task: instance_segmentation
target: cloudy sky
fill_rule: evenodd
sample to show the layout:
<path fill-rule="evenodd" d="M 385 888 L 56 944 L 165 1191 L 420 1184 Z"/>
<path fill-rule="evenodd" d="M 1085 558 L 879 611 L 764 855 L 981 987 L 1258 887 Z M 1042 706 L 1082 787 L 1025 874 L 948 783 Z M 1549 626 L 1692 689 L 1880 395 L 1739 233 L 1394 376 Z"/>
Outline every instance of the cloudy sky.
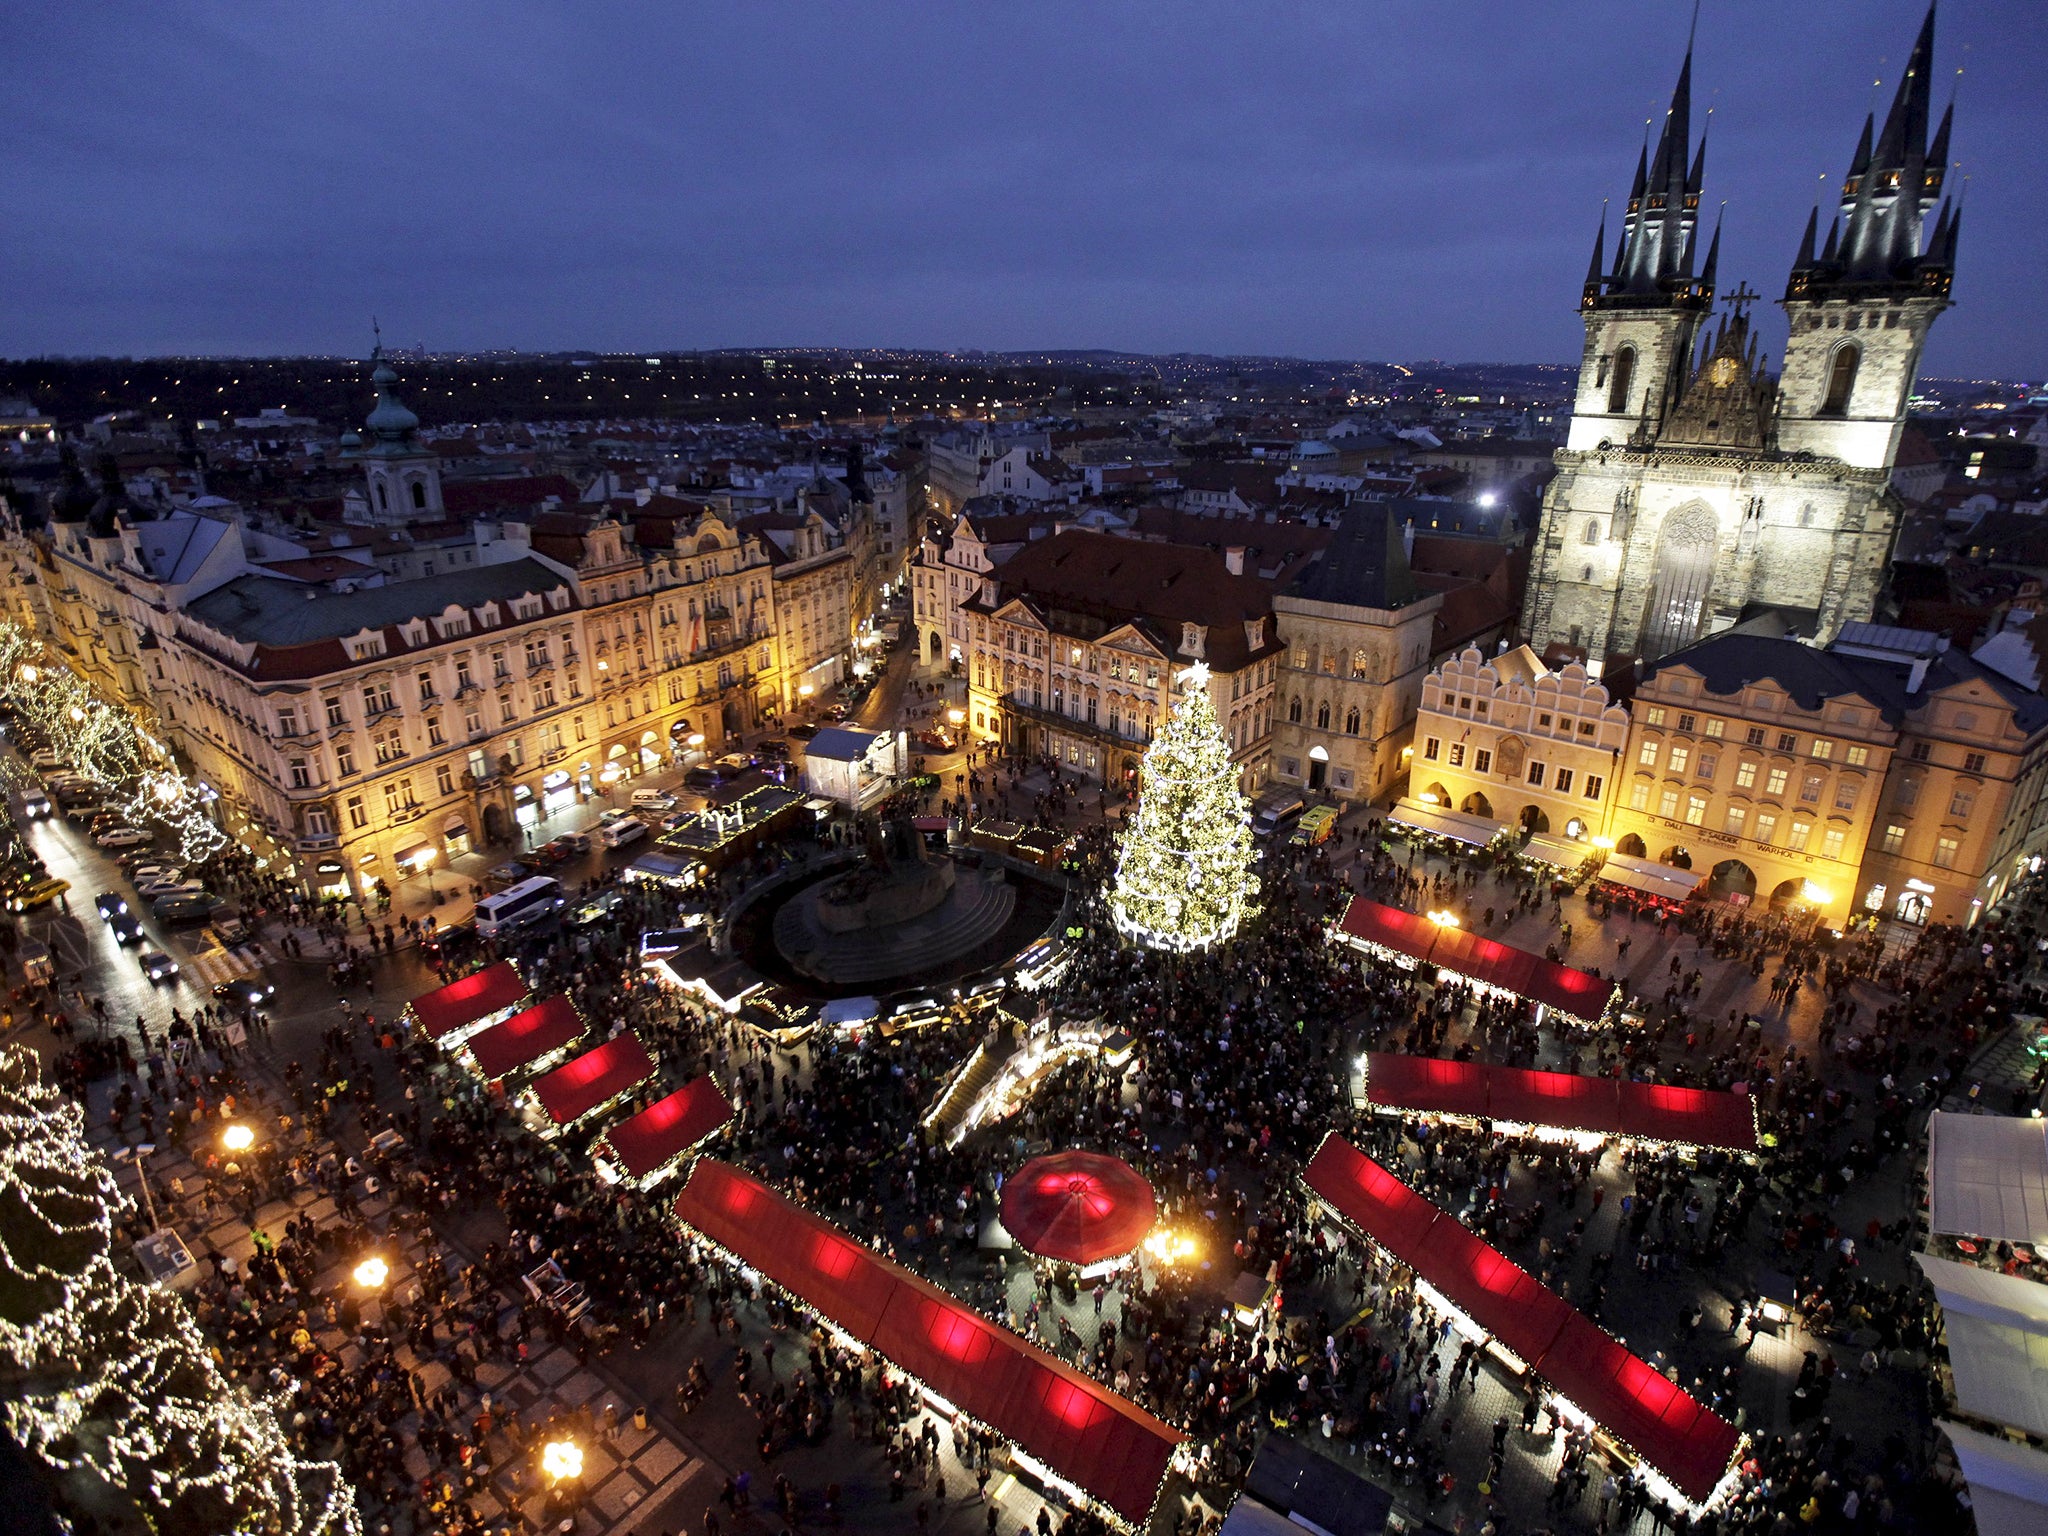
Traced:
<path fill-rule="evenodd" d="M 0 61 L 0 139 L 10 171 L 0 234 L 0 354 L 361 352 L 373 311 L 393 339 L 430 346 L 623 349 L 792 345 L 1189 350 L 1389 359 L 1572 361 L 1578 353 L 1574 302 L 1603 198 L 1624 199 L 1646 118 L 1661 117 L 1683 50 L 1690 0 L 1349 0 L 1328 4 L 674 3 L 122 4 L 75 0 L 16 30 Z M 1703 210 L 1727 203 L 1722 276 L 1776 295 L 1824 173 L 1839 182 L 1865 111 L 1884 108 L 1923 11 L 1921 0 L 1704 0 L 1696 64 L 1696 110 L 1715 107 Z M 1956 308 L 1933 332 L 1928 373 L 2039 378 L 2048 368 L 2047 4 L 2040 0 L 1946 0 L 1937 33 L 1937 112 L 1963 65 L 1954 151 L 1970 181 Z"/>

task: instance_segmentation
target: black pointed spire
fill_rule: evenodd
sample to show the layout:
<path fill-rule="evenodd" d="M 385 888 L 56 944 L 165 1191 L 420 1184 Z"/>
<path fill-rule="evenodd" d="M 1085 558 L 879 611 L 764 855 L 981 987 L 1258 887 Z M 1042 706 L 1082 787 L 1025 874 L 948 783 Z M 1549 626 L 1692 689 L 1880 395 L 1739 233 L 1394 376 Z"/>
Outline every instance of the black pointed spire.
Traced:
<path fill-rule="evenodd" d="M 1930 111 L 1932 55 L 1936 6 L 1930 5 L 1900 81 L 1888 118 L 1874 150 L 1880 170 L 1893 169 L 1913 149 L 1923 154 Z"/>
<path fill-rule="evenodd" d="M 1817 224 L 1818 206 L 1809 212 L 1809 219 L 1805 229 L 1794 265 L 1795 271 L 1811 268 L 1815 260 L 1815 246 L 1817 234 Z"/>
<path fill-rule="evenodd" d="M 1868 114 L 1846 178 L 1845 195 L 1853 195 L 1856 186 L 1867 170 L 1871 158 L 1874 127 L 1874 114 Z"/>
<path fill-rule="evenodd" d="M 1704 174 L 1704 138 L 1695 152 L 1690 131 L 1693 50 L 1690 39 L 1654 150 L 1647 145 L 1639 159 L 1624 222 L 1621 249 L 1605 278 L 1604 293 L 1634 304 L 1697 298 L 1692 278 L 1697 255 L 1696 225 L 1698 201 Z"/>
<path fill-rule="evenodd" d="M 1631 209 L 1639 205 L 1647 186 L 1648 161 L 1648 146 L 1646 141 L 1639 154 L 1639 159 L 1630 195 Z"/>
<path fill-rule="evenodd" d="M 1592 250 L 1583 290 L 1583 301 L 1589 303 L 1598 297 L 1603 283 L 1603 271 L 1602 267 L 1606 234 L 1605 222 L 1606 208 L 1604 202 L 1601 217 Z"/>
<path fill-rule="evenodd" d="M 1721 239 L 1721 229 L 1722 217 L 1718 217 L 1705 262 L 1700 274 L 1700 283 L 1710 297 L 1713 292 L 1716 284 L 1716 278 Z"/>
<path fill-rule="evenodd" d="M 1835 261 L 1837 252 L 1840 226 L 1839 218 L 1832 221 L 1821 257 L 1823 263 L 1830 264 Z"/>
<path fill-rule="evenodd" d="M 1945 109 L 1937 130 L 1927 149 L 1925 160 L 1925 197 L 1939 196 L 1944 180 L 1948 157 L 1954 107 L 1953 100 Z"/>

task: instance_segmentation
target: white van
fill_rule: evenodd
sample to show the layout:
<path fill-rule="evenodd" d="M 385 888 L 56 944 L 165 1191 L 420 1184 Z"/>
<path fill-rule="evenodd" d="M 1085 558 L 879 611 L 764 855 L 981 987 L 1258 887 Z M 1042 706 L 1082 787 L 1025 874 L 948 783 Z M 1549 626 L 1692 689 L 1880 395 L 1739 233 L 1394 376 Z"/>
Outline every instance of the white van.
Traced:
<path fill-rule="evenodd" d="M 630 803 L 633 809 L 665 812 L 673 809 L 677 803 L 676 797 L 668 792 L 657 788 L 643 788 L 633 792 L 630 798 Z"/>
<path fill-rule="evenodd" d="M 648 824 L 636 818 L 624 816 L 601 823 L 595 831 L 599 842 L 605 849 L 616 849 L 648 836 Z"/>

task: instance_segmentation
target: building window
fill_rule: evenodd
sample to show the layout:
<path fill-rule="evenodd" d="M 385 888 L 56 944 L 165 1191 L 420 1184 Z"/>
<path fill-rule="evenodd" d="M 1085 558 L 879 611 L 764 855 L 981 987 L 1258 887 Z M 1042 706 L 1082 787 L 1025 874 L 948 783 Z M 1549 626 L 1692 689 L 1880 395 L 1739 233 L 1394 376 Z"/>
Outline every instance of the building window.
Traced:
<path fill-rule="evenodd" d="M 1854 810 L 1859 795 L 1859 785 L 1853 781 L 1843 781 L 1837 785 L 1833 803 L 1835 809 L 1846 812 Z"/>
<path fill-rule="evenodd" d="M 1599 775 L 1588 775 L 1584 782 L 1583 797 L 1596 802 L 1600 799 L 1604 783 L 1603 777 Z"/>
<path fill-rule="evenodd" d="M 1955 868 L 1959 852 L 1959 840 L 1953 837 L 1942 836 L 1937 839 L 1936 847 L 1931 861 L 1937 868 Z"/>
<path fill-rule="evenodd" d="M 1895 823 L 1887 825 L 1882 836 L 1881 851 L 1889 855 L 1898 854 L 1902 849 L 1906 834 L 1906 827 Z"/>
<path fill-rule="evenodd" d="M 290 737 L 298 734 L 298 716 L 295 708 L 281 709 L 278 716 L 278 731 L 281 736 Z"/>
<path fill-rule="evenodd" d="M 1986 767 L 1986 754 L 1978 752 L 1967 753 L 1964 760 L 1964 771 L 1971 774 L 1982 774 Z"/>
<path fill-rule="evenodd" d="M 1659 742 L 1647 739 L 1640 744 L 1638 756 L 1638 765 L 1644 767 L 1655 767 L 1659 757 Z"/>
<path fill-rule="evenodd" d="M 1624 345 L 1614 355 L 1608 393 L 1607 414 L 1622 415 L 1627 413 L 1636 358 L 1635 348 Z"/>
<path fill-rule="evenodd" d="M 445 796 L 454 793 L 455 787 L 452 766 L 445 761 L 436 766 L 436 787 L 439 794 Z"/>
<path fill-rule="evenodd" d="M 1764 745 L 1767 733 L 1764 727 L 1751 727 L 1746 729 L 1745 738 L 1746 744 L 1753 747 L 1760 747 Z"/>
<path fill-rule="evenodd" d="M 1673 819 L 1677 816 L 1679 803 L 1679 793 L 1676 789 L 1666 788 L 1661 793 L 1659 799 L 1659 815 L 1666 819 Z"/>
<path fill-rule="evenodd" d="M 1860 745 L 1852 745 L 1846 748 L 1845 757 L 1846 766 L 1860 768 L 1866 766 L 1869 758 L 1868 748 Z"/>
<path fill-rule="evenodd" d="M 1814 760 L 1828 760 L 1832 757 L 1833 743 L 1829 740 L 1817 738 L 1811 743 L 1810 755 Z"/>
<path fill-rule="evenodd" d="M 1651 786 L 1647 781 L 1639 780 L 1632 784 L 1630 794 L 1630 809 L 1637 811 L 1648 811 Z"/>
<path fill-rule="evenodd" d="M 354 774 L 356 770 L 356 765 L 351 744 L 344 743 L 336 750 L 336 763 L 338 775 L 344 777 Z"/>
<path fill-rule="evenodd" d="M 1282 756 L 1279 760 L 1279 769 L 1281 776 L 1292 779 L 1300 778 L 1299 762 L 1296 758 Z"/>
<path fill-rule="evenodd" d="M 1492 765 L 1492 752 L 1488 749 L 1477 749 L 1474 754 L 1473 768 L 1476 774 L 1484 775 L 1489 773 Z"/>
<path fill-rule="evenodd" d="M 1686 745 L 1675 744 L 1670 748 L 1669 769 L 1674 774 L 1683 775 L 1688 767 L 1692 750 Z"/>
<path fill-rule="evenodd" d="M 1744 807 L 1731 805 L 1726 811 L 1724 818 L 1724 831 L 1730 835 L 1739 836 L 1744 832 L 1748 813 Z"/>
<path fill-rule="evenodd" d="M 353 795 L 346 800 L 346 810 L 350 828 L 358 830 L 365 828 L 368 820 L 363 795 Z"/>
<path fill-rule="evenodd" d="M 1688 798 L 1685 820 L 1687 824 L 1697 826 L 1703 823 L 1709 803 L 1707 797 L 1699 794 L 1690 794 Z"/>
<path fill-rule="evenodd" d="M 329 728 L 339 728 L 347 724 L 343 704 L 339 698 L 329 698 L 324 701 L 326 720 Z"/>
<path fill-rule="evenodd" d="M 1843 416 L 1847 414 L 1857 373 L 1860 356 L 1858 347 L 1852 344 L 1844 344 L 1835 351 L 1831 360 L 1826 391 L 1818 414 L 1826 416 Z"/>
<path fill-rule="evenodd" d="M 1777 738 L 1777 750 L 1786 753 L 1792 753 L 1796 751 L 1797 737 L 1792 733 L 1780 733 Z"/>
<path fill-rule="evenodd" d="M 1331 711 L 1327 700 L 1318 704 L 1316 724 L 1318 729 L 1325 731 L 1329 729 L 1331 717 Z"/>
<path fill-rule="evenodd" d="M 1450 747 L 1449 766 L 1460 767 L 1464 765 L 1466 749 L 1463 743 L 1453 743 Z"/>
<path fill-rule="evenodd" d="M 1527 774 L 1527 782 L 1534 787 L 1542 787 L 1545 781 L 1547 765 L 1541 762 L 1532 762 L 1528 765 Z"/>
<path fill-rule="evenodd" d="M 1843 830 L 1831 828 L 1824 833 L 1821 850 L 1822 856 L 1830 860 L 1839 860 L 1844 850 L 1846 834 Z"/>
<path fill-rule="evenodd" d="M 1691 732 L 1697 730 L 1697 719 L 1696 715 L 1689 713 L 1681 713 L 1678 717 L 1677 728 L 1682 731 Z"/>
<path fill-rule="evenodd" d="M 332 825 L 328 811 L 323 807 L 313 807 L 306 812 L 306 829 L 308 834 L 314 836 L 326 836 L 332 833 Z"/>
<path fill-rule="evenodd" d="M 1802 803 L 1815 804 L 1819 803 L 1823 786 L 1825 781 L 1824 776 L 1819 774 L 1809 774 L 1804 776 L 1799 798 Z"/>
<path fill-rule="evenodd" d="M 1923 740 L 1913 742 L 1910 753 L 1912 761 L 1923 762 L 1929 761 L 1931 757 L 1931 743 Z"/>
<path fill-rule="evenodd" d="M 1759 764 L 1752 761 L 1740 761 L 1738 766 L 1735 778 L 1736 786 L 1743 789 L 1750 789 L 1754 787 Z"/>
<path fill-rule="evenodd" d="M 1575 775 L 1573 769 L 1561 767 L 1557 770 L 1553 783 L 1554 792 L 1561 795 L 1568 794 L 1571 790 Z"/>
<path fill-rule="evenodd" d="M 1811 830 L 1811 823 L 1796 819 L 1790 823 L 1786 847 L 1793 852 L 1803 851 L 1807 846 Z"/>
<path fill-rule="evenodd" d="M 1967 820 L 1973 808 L 1976 795 L 1974 791 L 1966 789 L 1957 789 L 1952 795 L 1948 810 L 1950 816 L 1960 821 Z"/>
<path fill-rule="evenodd" d="M 1353 705 L 1347 712 L 1345 729 L 1347 734 L 1355 736 L 1359 734 L 1361 723 L 1361 715 L 1359 709 Z"/>
<path fill-rule="evenodd" d="M 1708 738 L 1719 739 L 1724 736 L 1725 728 L 1725 722 L 1717 718 L 1710 718 L 1705 722 L 1703 734 Z"/>
<path fill-rule="evenodd" d="M 1756 816 L 1755 829 L 1755 842 L 1764 845 L 1769 845 L 1773 838 L 1778 819 L 1774 814 L 1761 812 Z"/>
<path fill-rule="evenodd" d="M 1703 752 L 1699 757 L 1695 771 L 1697 776 L 1704 779 L 1712 779 L 1717 771 L 1718 763 L 1718 755 L 1710 752 Z"/>
<path fill-rule="evenodd" d="M 1788 770 L 1781 767 L 1770 768 L 1767 778 L 1765 793 L 1774 798 L 1782 797 L 1786 790 L 1789 777 Z"/>
<path fill-rule="evenodd" d="M 311 786 L 311 779 L 307 761 L 303 758 L 292 758 L 289 762 L 290 783 L 293 788 L 303 789 Z"/>
<path fill-rule="evenodd" d="M 1303 708 L 1301 699 L 1297 696 L 1290 700 L 1289 707 L 1289 719 L 1291 723 L 1300 724 L 1303 717 Z"/>
<path fill-rule="evenodd" d="M 1666 712 L 1663 707 L 1652 706 L 1646 710 L 1645 718 L 1646 724 L 1652 727 L 1661 727 L 1665 724 Z"/>

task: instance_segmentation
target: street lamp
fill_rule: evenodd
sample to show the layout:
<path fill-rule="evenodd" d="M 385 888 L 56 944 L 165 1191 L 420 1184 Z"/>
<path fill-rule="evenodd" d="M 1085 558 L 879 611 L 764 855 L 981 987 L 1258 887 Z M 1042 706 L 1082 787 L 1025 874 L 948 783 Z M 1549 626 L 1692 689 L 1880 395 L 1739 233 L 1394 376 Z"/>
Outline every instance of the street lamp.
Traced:
<path fill-rule="evenodd" d="M 381 1290 L 389 1277 L 389 1266 L 385 1259 L 377 1255 L 371 1255 L 360 1262 L 353 1270 L 353 1278 L 357 1284 L 366 1290 L 373 1291 Z"/>
<path fill-rule="evenodd" d="M 434 884 L 432 866 L 436 859 L 439 850 L 432 847 L 422 847 L 414 857 L 415 872 L 426 872 L 429 881 L 430 897 L 438 894 Z"/>
<path fill-rule="evenodd" d="M 1445 909 L 1429 911 L 1426 915 L 1428 920 L 1435 925 L 1442 927 L 1457 927 L 1461 926 L 1459 919 L 1455 912 Z"/>
<path fill-rule="evenodd" d="M 254 1145 L 256 1138 L 254 1130 L 245 1124 L 235 1123 L 227 1126 L 222 1133 L 222 1145 L 228 1152 L 235 1153 L 246 1151 Z"/>

